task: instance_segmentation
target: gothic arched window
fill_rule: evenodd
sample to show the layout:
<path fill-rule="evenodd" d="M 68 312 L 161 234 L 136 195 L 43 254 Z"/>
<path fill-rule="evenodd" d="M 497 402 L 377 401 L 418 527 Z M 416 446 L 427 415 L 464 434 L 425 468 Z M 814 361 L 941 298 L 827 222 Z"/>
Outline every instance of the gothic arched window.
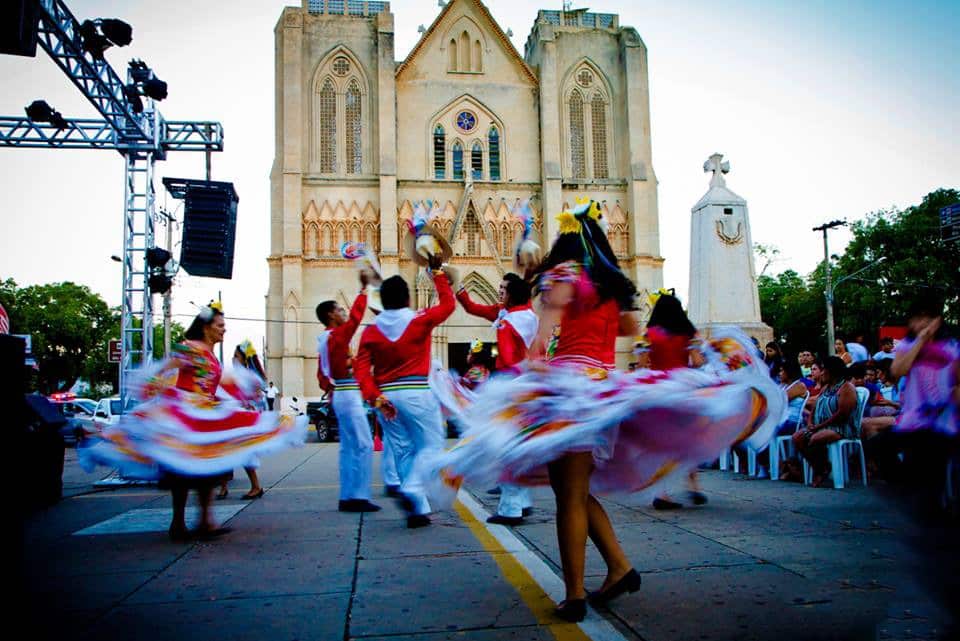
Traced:
<path fill-rule="evenodd" d="M 462 71 L 471 71 L 471 41 L 469 33 L 467 31 L 463 31 L 460 37 L 458 51 L 460 65 L 459 70 Z"/>
<path fill-rule="evenodd" d="M 454 72 L 458 71 L 458 60 L 457 43 L 456 39 L 451 39 L 448 45 L 448 71 Z"/>
<path fill-rule="evenodd" d="M 586 178 L 586 162 L 584 132 L 584 112 L 582 96 L 578 90 L 574 90 L 569 100 L 569 117 L 571 164 L 571 169 L 574 178 Z"/>
<path fill-rule="evenodd" d="M 483 152 L 482 147 L 479 141 L 473 143 L 471 154 L 471 176 L 473 180 L 482 180 L 483 176 Z"/>
<path fill-rule="evenodd" d="M 446 144 L 445 137 L 445 131 L 442 125 L 437 124 L 433 132 L 433 156 L 434 175 L 435 179 L 445 179 Z"/>
<path fill-rule="evenodd" d="M 496 127 L 491 127 L 488 134 L 489 164 L 489 179 L 492 181 L 498 181 L 501 179 L 500 156 L 500 140 L 499 133 Z"/>
<path fill-rule="evenodd" d="M 480 224 L 474 212 L 470 209 L 464 222 L 463 233 L 466 239 L 466 251 L 468 256 L 475 256 L 479 255 L 478 246 L 479 248 L 479 240 L 482 235 Z"/>
<path fill-rule="evenodd" d="M 482 72 L 482 48 L 481 43 L 478 39 L 474 42 L 473 57 L 473 64 L 472 71 L 477 72 Z"/>
<path fill-rule="evenodd" d="M 332 80 L 327 77 L 318 96 L 319 136 L 319 169 L 321 173 L 335 173 L 336 169 L 337 124 L 336 111 L 336 93 Z"/>
<path fill-rule="evenodd" d="M 599 71 L 587 62 L 582 62 L 568 75 L 563 88 L 567 112 L 565 122 L 567 129 L 565 137 L 569 147 L 565 156 L 569 165 L 565 167 L 565 174 L 575 179 L 607 179 L 611 177 L 610 154 L 610 143 L 611 101 L 608 88 Z"/>
<path fill-rule="evenodd" d="M 606 113 L 606 104 L 601 94 L 595 93 L 591 102 L 591 122 L 593 165 L 593 177 L 598 178 L 609 178 L 609 172 L 607 158 L 607 136 Z"/>
<path fill-rule="evenodd" d="M 346 135 L 346 170 L 348 174 L 361 174 L 362 156 L 362 118 L 361 95 L 358 83 L 353 79 L 347 88 L 345 105 L 346 123 L 345 131 Z"/>
<path fill-rule="evenodd" d="M 454 143 L 452 150 L 452 176 L 454 180 L 464 180 L 463 148 L 460 142 L 458 141 Z"/>
<path fill-rule="evenodd" d="M 364 150 L 368 142 L 364 118 L 369 110 L 363 106 L 367 98 L 365 81 L 362 68 L 347 52 L 341 51 L 332 55 L 317 70 L 313 87 L 312 138 L 310 161 L 310 170 L 324 174 L 345 175 L 363 174 L 364 170 Z"/>

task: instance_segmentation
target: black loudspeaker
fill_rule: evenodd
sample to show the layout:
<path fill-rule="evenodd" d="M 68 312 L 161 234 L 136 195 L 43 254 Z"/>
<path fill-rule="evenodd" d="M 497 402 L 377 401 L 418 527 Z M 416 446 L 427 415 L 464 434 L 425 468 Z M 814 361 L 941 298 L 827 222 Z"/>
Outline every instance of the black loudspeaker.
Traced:
<path fill-rule="evenodd" d="M 0 54 L 8 54 L 32 57 L 36 55 L 38 23 L 39 17 L 37 3 L 32 0 L 7 0 L 0 12 Z"/>
<path fill-rule="evenodd" d="M 237 210 L 239 198 L 232 183 L 207 181 L 184 181 L 184 197 L 185 202 L 180 264 L 190 275 L 228 279 L 232 278 Z"/>

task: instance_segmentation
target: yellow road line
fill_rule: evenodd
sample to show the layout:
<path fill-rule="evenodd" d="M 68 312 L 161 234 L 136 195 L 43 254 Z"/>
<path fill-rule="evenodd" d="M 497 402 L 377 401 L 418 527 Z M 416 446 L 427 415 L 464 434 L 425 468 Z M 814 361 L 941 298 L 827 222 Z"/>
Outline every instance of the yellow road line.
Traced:
<path fill-rule="evenodd" d="M 540 625 L 548 629 L 557 641 L 590 641 L 590 639 L 576 623 L 559 623 L 554 612 L 556 605 L 520 562 L 514 557 L 458 499 L 453 506 L 460 517 L 487 552 L 489 552 L 500 568 L 504 577 L 517 591 Z"/>

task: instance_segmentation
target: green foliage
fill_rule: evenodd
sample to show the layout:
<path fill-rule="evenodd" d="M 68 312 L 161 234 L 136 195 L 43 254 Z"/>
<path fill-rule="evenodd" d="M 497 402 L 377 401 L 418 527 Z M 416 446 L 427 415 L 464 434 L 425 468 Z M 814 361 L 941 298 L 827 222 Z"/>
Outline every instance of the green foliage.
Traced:
<path fill-rule="evenodd" d="M 118 312 L 110 309 L 103 299 L 85 286 L 69 282 L 30 286 L 19 289 L 11 278 L 0 284 L 0 301 L 9 313 L 12 333 L 31 335 L 33 352 L 40 368 L 36 383 L 41 392 L 50 393 L 70 386 L 79 377 L 85 378 L 95 385 L 110 380 L 110 373 L 99 367 L 98 359 L 106 361 L 106 339 L 118 322 Z"/>
<path fill-rule="evenodd" d="M 110 308 L 102 298 L 85 286 L 68 282 L 31 286 L 19 288 L 13 279 L 0 280 L 0 302 L 9 314 L 12 334 L 31 334 L 34 355 L 39 365 L 39 371 L 36 375 L 36 386 L 43 394 L 69 388 L 79 377 L 89 382 L 92 390 L 106 383 L 116 390 L 118 380 L 118 364 L 108 362 L 108 341 L 120 337 L 120 313 L 118 308 Z M 163 324 L 154 328 L 154 357 L 163 357 Z M 175 321 L 170 328 L 174 343 L 183 339 L 184 327 Z"/>
<path fill-rule="evenodd" d="M 852 225 L 853 239 L 833 266 L 835 328 L 838 336 L 864 335 L 868 343 L 876 343 L 878 328 L 883 325 L 901 325 L 905 323 L 907 310 L 918 299 L 932 297 L 945 302 L 945 320 L 956 325 L 960 318 L 960 245 L 940 241 L 939 212 L 944 206 L 960 201 L 960 190 L 940 189 L 927 195 L 921 203 L 901 211 L 895 209 L 874 212 Z M 805 279 L 790 269 L 776 276 L 761 275 L 758 280 L 762 316 L 792 353 L 806 348 L 825 354 L 826 345 L 825 278 L 823 262 Z M 769 247 L 761 257 L 771 256 Z"/>

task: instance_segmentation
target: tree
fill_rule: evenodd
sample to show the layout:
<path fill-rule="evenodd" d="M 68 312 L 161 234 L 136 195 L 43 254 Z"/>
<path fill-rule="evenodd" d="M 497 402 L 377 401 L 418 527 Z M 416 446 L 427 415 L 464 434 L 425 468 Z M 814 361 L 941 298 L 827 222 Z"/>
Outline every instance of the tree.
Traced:
<path fill-rule="evenodd" d="M 870 344 L 876 340 L 878 327 L 889 324 L 905 325 L 908 308 L 920 298 L 934 298 L 945 303 L 945 319 L 952 324 L 960 323 L 960 244 L 943 242 L 940 238 L 939 213 L 943 207 L 960 201 L 960 190 L 940 189 L 926 195 L 921 203 L 901 211 L 893 209 L 874 212 L 852 225 L 853 239 L 832 267 L 835 323 L 838 337 L 863 335 Z M 826 354 L 825 301 L 825 270 L 822 261 L 815 270 L 805 278 L 790 269 L 774 277 L 762 272 L 758 279 L 762 318 L 787 345 L 788 352 L 809 349 Z M 757 251 L 759 258 L 769 260 L 777 250 L 760 245 Z"/>
<path fill-rule="evenodd" d="M 85 377 L 94 385 L 104 379 L 97 370 L 91 371 L 90 360 L 97 353 L 105 355 L 107 334 L 116 323 L 116 312 L 110 309 L 102 298 L 85 286 L 67 282 L 18 288 L 11 278 L 0 284 L 0 301 L 10 314 L 11 328 L 14 333 L 31 335 L 33 352 L 40 368 L 37 377 L 37 386 L 43 393 L 50 393 L 70 386 L 77 378 Z"/>

